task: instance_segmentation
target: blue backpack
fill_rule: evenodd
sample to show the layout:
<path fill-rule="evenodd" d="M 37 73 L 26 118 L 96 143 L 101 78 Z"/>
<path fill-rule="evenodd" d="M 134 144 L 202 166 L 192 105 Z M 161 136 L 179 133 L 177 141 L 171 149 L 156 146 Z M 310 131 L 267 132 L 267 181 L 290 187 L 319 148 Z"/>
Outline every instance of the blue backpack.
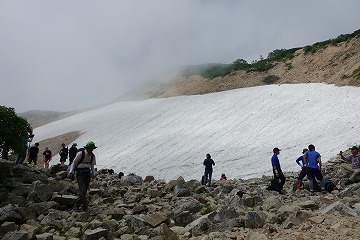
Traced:
<path fill-rule="evenodd" d="M 335 189 L 335 186 L 331 179 L 327 178 L 324 179 L 325 190 L 330 193 Z"/>

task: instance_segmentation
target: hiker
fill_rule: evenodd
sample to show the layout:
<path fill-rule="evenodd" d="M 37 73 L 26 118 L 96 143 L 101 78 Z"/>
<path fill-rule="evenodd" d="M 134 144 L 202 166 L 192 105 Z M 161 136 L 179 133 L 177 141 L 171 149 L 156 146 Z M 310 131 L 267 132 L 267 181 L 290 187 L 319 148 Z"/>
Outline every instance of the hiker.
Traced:
<path fill-rule="evenodd" d="M 320 181 L 321 189 L 323 193 L 326 193 L 325 189 L 325 185 L 322 173 L 321 172 L 322 163 L 321 162 L 321 155 L 317 152 L 315 150 L 315 146 L 311 144 L 308 147 L 308 151 L 305 152 L 303 156 L 304 156 L 304 162 L 306 166 L 306 169 L 307 177 L 309 181 L 309 186 L 311 195 L 315 194 L 314 193 L 314 184 L 315 178 Z"/>
<path fill-rule="evenodd" d="M 220 180 L 227 180 L 227 178 L 225 174 L 223 173 L 221 176 Z"/>
<path fill-rule="evenodd" d="M 45 151 L 43 152 L 43 156 L 44 168 L 49 168 L 49 162 L 50 162 L 52 158 L 52 154 L 51 150 L 48 149 L 48 147 L 45 147 Z"/>
<path fill-rule="evenodd" d="M 309 149 L 303 149 L 302 154 L 296 161 L 296 162 L 301 168 L 301 170 L 297 178 L 300 181 L 304 180 L 303 179 L 306 175 L 306 167 L 303 156 L 308 150 Z"/>
<path fill-rule="evenodd" d="M 96 165 L 96 158 L 94 154 L 93 155 L 93 150 L 97 148 L 94 142 L 90 141 L 84 146 L 84 150 L 78 152 L 70 168 L 68 175 L 70 178 L 76 171 L 76 176 L 79 189 L 79 196 L 77 202 L 75 203 L 74 210 L 77 211 L 84 211 L 84 212 L 88 211 L 88 205 L 86 197 L 87 191 L 89 187 L 91 178 L 95 176 L 95 172 L 94 165 Z"/>
<path fill-rule="evenodd" d="M 37 165 L 37 159 L 39 151 L 39 143 L 35 143 L 35 144 L 31 146 L 28 150 L 28 162 L 30 165 L 33 161 L 34 165 Z"/>
<path fill-rule="evenodd" d="M 359 178 L 360 174 L 360 158 L 359 149 L 356 145 L 348 149 L 351 150 L 351 155 L 345 158 L 342 151 L 341 150 L 339 156 L 340 154 L 341 159 L 345 161 L 346 162 L 351 162 L 352 166 L 342 165 L 341 167 L 346 170 L 351 172 L 352 174 L 348 180 L 348 181 L 345 182 L 345 185 L 351 184 L 352 183 L 359 182 L 358 176 Z"/>
<path fill-rule="evenodd" d="M 60 163 L 63 165 L 65 163 L 68 156 L 68 149 L 63 142 L 62 145 L 61 143 L 62 148 L 59 152 L 60 158 Z"/>
<path fill-rule="evenodd" d="M 273 150 L 273 155 L 271 159 L 273 173 L 274 175 L 274 179 L 280 179 L 281 183 L 280 184 L 280 188 L 279 192 L 281 192 L 286 180 L 284 175 L 281 169 L 280 163 L 278 158 L 278 154 L 279 156 L 281 150 L 279 148 L 275 147 Z"/>
<path fill-rule="evenodd" d="M 205 174 L 204 172 L 205 178 L 205 183 L 207 183 L 207 186 L 211 186 L 211 179 L 213 170 L 212 166 L 216 164 L 215 163 L 211 158 L 211 156 L 210 154 L 206 154 L 206 158 L 203 163 L 203 164 L 205 167 Z"/>
<path fill-rule="evenodd" d="M 75 158 L 78 151 L 77 147 L 77 143 L 73 143 L 69 150 L 69 165 L 70 167 L 74 159 Z"/>
<path fill-rule="evenodd" d="M 22 164 L 26 157 L 27 152 L 29 147 L 29 143 L 31 143 L 34 136 L 31 132 L 26 138 L 24 135 L 22 143 L 22 149 L 18 156 L 16 160 L 16 165 Z"/>

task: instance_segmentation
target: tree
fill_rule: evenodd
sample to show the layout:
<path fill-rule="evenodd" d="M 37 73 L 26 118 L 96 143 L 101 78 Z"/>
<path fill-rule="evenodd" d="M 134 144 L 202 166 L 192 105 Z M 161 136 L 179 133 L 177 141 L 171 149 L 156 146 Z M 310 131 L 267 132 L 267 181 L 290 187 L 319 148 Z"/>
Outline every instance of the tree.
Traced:
<path fill-rule="evenodd" d="M 3 106 L 0 105 L 0 145 L 3 149 L 3 158 L 8 160 L 8 154 L 9 150 L 13 150 L 16 153 L 22 153 L 25 151 L 23 143 L 25 138 L 27 139 L 30 133 L 32 133 L 32 129 L 30 125 L 27 120 L 22 117 L 18 116 L 15 112 L 14 108 Z"/>

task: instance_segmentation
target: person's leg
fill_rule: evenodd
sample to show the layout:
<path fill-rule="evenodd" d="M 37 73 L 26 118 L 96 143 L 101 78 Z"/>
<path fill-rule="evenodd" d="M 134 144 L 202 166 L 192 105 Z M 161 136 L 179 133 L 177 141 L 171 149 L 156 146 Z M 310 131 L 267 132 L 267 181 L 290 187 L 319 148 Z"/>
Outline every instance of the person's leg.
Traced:
<path fill-rule="evenodd" d="M 209 171 L 205 169 L 205 174 L 204 172 L 205 177 L 205 181 L 204 184 L 206 185 L 208 182 L 209 178 L 208 174 L 209 176 Z"/>
<path fill-rule="evenodd" d="M 286 179 L 283 173 L 281 171 L 279 174 L 279 178 L 281 181 L 281 189 L 282 189 L 285 183 Z"/>
<path fill-rule="evenodd" d="M 77 175 L 77 180 L 79 191 L 79 196 L 77 201 L 75 205 L 76 207 L 80 207 L 82 205 L 83 208 L 85 203 L 86 205 L 86 194 L 87 190 L 86 185 L 86 179 L 85 174 L 79 173 Z"/>
<path fill-rule="evenodd" d="M 323 176 L 320 170 L 318 169 L 314 169 L 314 174 L 316 178 L 316 179 L 320 181 L 320 186 L 322 191 L 324 192 L 325 190 L 325 184 Z"/>
<path fill-rule="evenodd" d="M 210 186 L 211 185 L 212 171 L 209 171 L 209 178 L 208 185 Z"/>
<path fill-rule="evenodd" d="M 315 177 L 313 173 L 313 172 L 312 168 L 306 167 L 306 171 L 307 177 L 309 181 L 309 186 L 310 192 L 314 192 L 314 182 L 313 182 Z"/>
<path fill-rule="evenodd" d="M 302 181 L 306 175 L 306 169 L 304 168 L 303 167 L 299 174 L 297 178 L 298 180 Z"/>
<path fill-rule="evenodd" d="M 87 211 L 88 207 L 88 203 L 86 198 L 87 192 L 88 191 L 91 179 L 91 175 L 89 174 L 84 174 L 85 191 L 84 200 L 82 204 L 83 206 L 83 211 Z"/>

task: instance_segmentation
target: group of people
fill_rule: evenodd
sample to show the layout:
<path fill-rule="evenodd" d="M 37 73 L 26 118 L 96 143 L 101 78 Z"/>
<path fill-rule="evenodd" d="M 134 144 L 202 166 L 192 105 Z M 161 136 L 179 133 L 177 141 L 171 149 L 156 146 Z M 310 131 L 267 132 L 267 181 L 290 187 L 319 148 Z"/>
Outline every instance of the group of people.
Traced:
<path fill-rule="evenodd" d="M 321 192 L 326 193 L 324 177 L 322 173 L 322 168 L 321 155 L 315 150 L 315 146 L 313 144 L 309 144 L 308 149 L 303 149 L 302 154 L 295 162 L 302 168 L 297 178 L 298 181 L 302 181 L 306 175 L 309 182 L 309 189 L 311 194 L 314 194 L 316 184 L 315 179 L 320 181 Z M 342 165 L 341 167 L 346 170 L 352 172 L 351 177 L 344 183 L 346 184 L 355 183 L 360 175 L 360 158 L 359 149 L 356 145 L 348 149 L 351 150 L 351 155 L 345 158 L 341 150 L 339 154 L 343 162 L 349 162 L 353 165 L 351 168 L 346 165 Z M 281 150 L 277 147 L 273 149 L 273 155 L 271 159 L 273 174 L 275 179 L 279 179 L 280 183 L 281 191 L 284 185 L 286 180 L 280 165 L 280 162 L 278 156 Z"/>

